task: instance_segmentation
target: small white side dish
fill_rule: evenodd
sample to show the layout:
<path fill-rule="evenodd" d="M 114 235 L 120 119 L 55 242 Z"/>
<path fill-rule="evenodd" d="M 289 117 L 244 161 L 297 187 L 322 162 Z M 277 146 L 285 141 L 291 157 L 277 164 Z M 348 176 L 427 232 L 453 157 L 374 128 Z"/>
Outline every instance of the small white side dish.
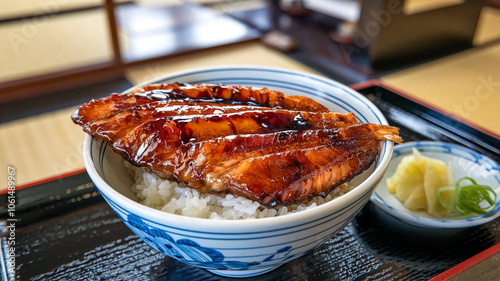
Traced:
<path fill-rule="evenodd" d="M 472 150 L 465 147 L 454 144 L 434 141 L 421 141 L 417 142 L 410 142 L 395 146 L 393 155 L 385 176 L 371 197 L 371 201 L 376 205 L 389 214 L 405 222 L 418 226 L 432 228 L 463 228 L 475 226 L 489 222 L 500 216 L 500 166 L 495 161 Z M 483 215 L 470 215 L 466 216 L 456 215 L 450 215 L 449 217 L 439 218 L 431 215 L 424 211 L 414 211 L 410 210 L 391 193 L 388 191 L 386 180 L 394 175 L 397 167 L 404 157 L 413 153 L 413 148 L 415 148 L 424 156 L 435 158 L 450 164 L 454 177 L 454 182 L 463 177 L 468 176 L 476 180 L 478 184 L 488 185 L 493 188 L 497 195 L 497 199 L 495 207 L 489 214 Z"/>

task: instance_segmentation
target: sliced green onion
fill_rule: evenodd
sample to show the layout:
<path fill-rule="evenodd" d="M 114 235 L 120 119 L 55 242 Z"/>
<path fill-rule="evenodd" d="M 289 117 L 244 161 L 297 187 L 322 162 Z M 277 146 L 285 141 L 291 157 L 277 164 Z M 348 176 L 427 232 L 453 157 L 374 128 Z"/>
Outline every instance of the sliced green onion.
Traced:
<path fill-rule="evenodd" d="M 437 189 L 435 193 L 437 201 L 444 207 L 448 209 L 453 210 L 456 203 L 457 195 L 451 196 L 446 200 L 442 194 L 445 192 L 450 191 L 454 191 L 452 192 L 456 193 L 456 186 L 445 186 L 438 189 Z"/>
<path fill-rule="evenodd" d="M 457 212 L 462 215 L 467 215 L 472 213 L 481 215 L 489 213 L 495 205 L 497 195 L 491 187 L 484 185 L 477 184 L 475 180 L 469 177 L 463 177 L 457 181 L 456 186 L 447 186 L 437 189 L 435 194 L 438 201 L 443 207 Z M 451 191 L 455 190 L 455 196 L 446 200 L 443 198 L 442 193 L 446 191 Z M 468 181 L 472 184 L 462 186 L 460 183 Z"/>

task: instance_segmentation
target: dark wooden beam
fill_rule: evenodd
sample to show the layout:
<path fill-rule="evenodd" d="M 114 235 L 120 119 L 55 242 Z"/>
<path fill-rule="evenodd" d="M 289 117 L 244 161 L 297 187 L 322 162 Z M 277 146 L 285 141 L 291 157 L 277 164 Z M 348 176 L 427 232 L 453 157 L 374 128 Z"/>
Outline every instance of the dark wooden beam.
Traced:
<path fill-rule="evenodd" d="M 102 63 L 73 69 L 68 71 L 63 71 L 7 82 L 0 84 L 0 103 L 3 103 L 35 96 L 38 96 L 57 91 L 69 89 L 80 86 L 106 81 L 115 78 L 123 76 L 123 69 L 111 63 Z"/>
<path fill-rule="evenodd" d="M 113 0 L 105 0 L 105 7 L 107 15 L 109 31 L 110 35 L 111 41 L 114 57 L 114 64 L 120 68 L 123 64 L 122 57 L 120 48 L 120 44 L 118 36 L 118 31 L 115 12 L 115 5 Z"/>

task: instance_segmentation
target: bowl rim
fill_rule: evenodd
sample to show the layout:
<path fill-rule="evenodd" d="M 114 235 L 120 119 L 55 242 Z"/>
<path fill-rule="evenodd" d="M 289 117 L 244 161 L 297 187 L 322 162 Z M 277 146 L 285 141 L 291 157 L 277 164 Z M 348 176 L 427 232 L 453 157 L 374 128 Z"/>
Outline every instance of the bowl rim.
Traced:
<path fill-rule="evenodd" d="M 299 223 L 305 223 L 311 218 L 323 217 L 336 210 L 340 210 L 368 193 L 373 193 L 378 182 L 383 176 L 391 158 L 394 145 L 392 141 L 384 141 L 382 147 L 386 148 L 379 156 L 380 162 L 369 176 L 354 189 L 343 195 L 317 207 L 284 216 L 270 217 L 246 220 L 223 220 L 191 217 L 168 213 L 146 206 L 123 195 L 112 187 L 103 179 L 99 175 L 90 155 L 92 141 L 93 137 L 87 134 L 84 142 L 83 153 L 85 166 L 89 175 L 96 185 L 100 192 L 104 193 L 105 197 L 121 207 L 134 214 L 160 224 L 175 225 L 196 225 L 196 229 L 205 230 L 220 228 L 217 233 L 227 231 L 231 233 L 240 232 L 246 232 L 258 226 L 272 229 L 283 228 L 287 226 L 295 226 Z M 353 95 L 369 106 L 376 116 L 381 120 L 381 124 L 389 124 L 380 110 L 367 98 L 354 90 L 334 80 L 310 73 L 276 67 L 245 65 L 223 65 L 221 66 L 195 68 L 166 74 L 134 86 L 121 93 L 126 93 L 137 87 L 170 79 L 177 76 L 184 76 L 201 71 L 212 70 L 225 70 L 229 68 L 248 69 L 254 71 L 276 71 L 291 75 L 296 75 L 316 80 L 323 83 L 336 86 L 348 94 Z"/>
<path fill-rule="evenodd" d="M 422 217 L 414 214 L 409 210 L 406 212 L 400 210 L 393 207 L 380 196 L 376 189 L 370 199 L 374 204 L 387 213 L 398 219 L 417 226 L 432 228 L 443 228 L 448 229 L 472 227 L 486 223 L 495 219 L 500 216 L 500 194 L 497 193 L 498 197 L 495 206 L 491 212 L 485 215 L 470 217 L 462 219 L 454 220 L 439 219 L 439 218 L 434 219 Z M 496 171 L 500 171 L 500 165 L 490 158 L 464 146 L 457 144 L 439 141 L 413 141 L 394 146 L 394 153 L 390 160 L 396 157 L 401 157 L 405 155 L 409 155 L 409 153 L 400 154 L 400 150 L 405 150 L 413 148 L 424 147 L 435 147 L 435 148 L 448 146 L 472 155 L 477 159 L 480 159 L 492 165 Z M 380 184 L 377 188 L 381 188 L 384 186 Z"/>

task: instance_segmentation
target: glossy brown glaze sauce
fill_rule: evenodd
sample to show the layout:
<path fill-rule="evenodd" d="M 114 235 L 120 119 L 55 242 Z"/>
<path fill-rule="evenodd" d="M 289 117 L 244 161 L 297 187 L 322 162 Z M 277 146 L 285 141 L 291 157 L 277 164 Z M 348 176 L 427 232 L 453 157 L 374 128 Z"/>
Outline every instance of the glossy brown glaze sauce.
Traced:
<path fill-rule="evenodd" d="M 194 85 L 177 83 L 148 85 L 139 87 L 126 94 L 114 95 L 82 105 L 72 116 L 74 122 L 82 127 L 85 132 L 109 142 L 115 151 L 135 165 L 148 167 L 160 176 L 207 193 L 223 194 L 230 193 L 249 198 L 270 206 L 293 203 L 315 196 L 328 194 L 333 188 L 351 179 L 372 165 L 378 154 L 379 141 L 384 140 L 400 141 L 397 128 L 372 124 L 361 124 L 352 113 L 338 113 L 330 112 L 316 101 L 300 96 L 288 96 L 278 91 L 241 86 L 212 85 L 208 84 Z"/>

